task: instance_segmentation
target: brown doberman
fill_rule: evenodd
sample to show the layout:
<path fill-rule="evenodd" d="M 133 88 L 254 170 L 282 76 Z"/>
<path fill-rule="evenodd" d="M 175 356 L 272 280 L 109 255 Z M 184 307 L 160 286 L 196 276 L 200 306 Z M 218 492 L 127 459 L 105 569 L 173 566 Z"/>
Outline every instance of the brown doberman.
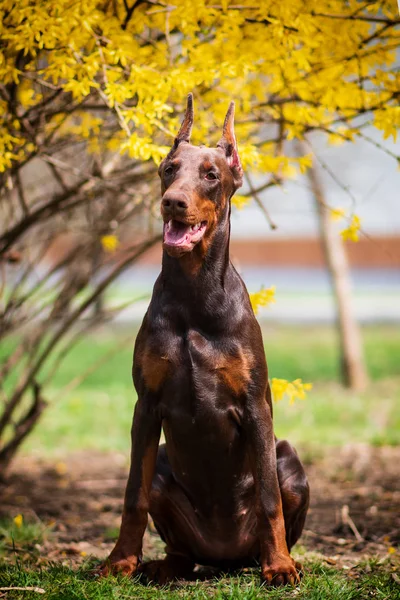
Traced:
<path fill-rule="evenodd" d="M 230 104 L 217 148 L 190 145 L 193 116 L 193 98 L 189 94 L 185 118 L 171 150 L 159 167 L 162 190 L 161 211 L 164 223 L 162 271 L 156 282 L 151 301 L 136 341 L 134 356 L 133 377 L 138 396 L 133 419 L 131 463 L 119 538 L 101 572 L 145 573 L 148 579 L 163 584 L 173 579 L 190 576 L 196 563 L 230 569 L 260 563 L 263 582 L 277 584 L 298 583 L 301 566 L 291 558 L 289 551 L 302 532 L 309 502 L 309 488 L 303 468 L 295 450 L 287 441 L 277 441 L 273 432 L 271 396 L 261 331 L 253 312 L 245 285 L 230 261 L 229 253 L 231 197 L 241 185 L 243 173 L 238 154 L 234 130 L 234 102 Z M 142 542 L 149 512 L 166 547 L 165 559 L 141 564 Z M 158 446 L 162 427 L 167 443 Z"/>

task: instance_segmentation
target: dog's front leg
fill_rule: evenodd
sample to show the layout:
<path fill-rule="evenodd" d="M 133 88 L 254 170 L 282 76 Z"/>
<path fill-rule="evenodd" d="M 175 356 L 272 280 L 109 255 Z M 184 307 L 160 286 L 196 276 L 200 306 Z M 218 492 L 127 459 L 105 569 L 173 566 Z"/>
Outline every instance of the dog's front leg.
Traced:
<path fill-rule="evenodd" d="M 285 527 L 280 489 L 278 481 L 275 442 L 272 420 L 272 414 L 269 387 L 267 392 L 269 403 L 265 400 L 265 395 L 261 393 L 258 399 L 253 397 L 249 399 L 246 422 L 246 429 L 249 445 L 249 455 L 255 486 L 257 525 L 260 548 L 261 575 L 264 582 L 274 585 L 295 584 L 299 579 L 294 560 L 290 556 L 286 542 Z"/>
<path fill-rule="evenodd" d="M 101 575 L 120 572 L 127 575 L 135 575 L 140 562 L 142 551 L 142 541 L 148 518 L 149 498 L 156 461 L 161 428 L 161 421 L 153 407 L 155 405 L 145 396 L 138 399 L 135 409 L 131 433 L 132 443 L 130 471 L 126 488 L 121 528 L 117 543 L 107 560 L 101 568 Z"/>

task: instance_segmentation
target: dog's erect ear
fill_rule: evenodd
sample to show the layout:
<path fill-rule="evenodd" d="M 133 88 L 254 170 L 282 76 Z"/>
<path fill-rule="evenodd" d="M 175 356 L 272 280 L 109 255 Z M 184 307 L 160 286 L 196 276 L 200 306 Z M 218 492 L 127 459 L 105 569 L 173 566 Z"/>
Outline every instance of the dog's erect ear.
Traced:
<path fill-rule="evenodd" d="M 175 139 L 172 147 L 167 157 L 167 158 L 171 158 L 181 142 L 185 142 L 189 143 L 191 135 L 193 124 L 194 117 L 193 102 L 193 94 L 189 93 L 187 97 L 187 103 L 185 115 L 184 119 L 182 123 L 179 131 Z"/>
<path fill-rule="evenodd" d="M 240 162 L 234 128 L 234 115 L 235 105 L 233 101 L 232 101 L 229 106 L 225 119 L 223 129 L 223 133 L 221 138 L 216 147 L 224 151 L 228 164 L 232 171 L 236 186 L 239 187 L 242 185 L 243 175 L 243 170 Z"/>
<path fill-rule="evenodd" d="M 193 124 L 194 117 L 193 102 L 193 94 L 189 93 L 187 97 L 187 103 L 185 116 L 175 141 L 177 145 L 181 142 L 190 142 L 190 140 Z"/>

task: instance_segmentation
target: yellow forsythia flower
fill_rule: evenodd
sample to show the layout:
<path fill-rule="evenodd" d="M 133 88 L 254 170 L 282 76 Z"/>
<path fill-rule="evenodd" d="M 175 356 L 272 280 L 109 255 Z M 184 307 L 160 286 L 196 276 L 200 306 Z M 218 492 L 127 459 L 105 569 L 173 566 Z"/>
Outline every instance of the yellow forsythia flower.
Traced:
<path fill-rule="evenodd" d="M 236 208 L 240 210 L 247 204 L 248 204 L 251 198 L 249 197 L 243 196 L 237 195 L 239 196 L 233 196 L 232 199 L 232 203 Z"/>
<path fill-rule="evenodd" d="M 303 175 L 312 165 L 312 155 L 310 154 L 298 158 L 298 162 L 300 171 Z"/>
<path fill-rule="evenodd" d="M 394 554 L 396 553 L 396 549 L 392 546 L 390 546 L 387 551 L 390 554 Z"/>
<path fill-rule="evenodd" d="M 119 241 L 117 237 L 114 235 L 106 235 L 101 237 L 101 241 L 103 248 L 106 252 L 114 252 L 119 245 Z"/>
<path fill-rule="evenodd" d="M 23 518 L 22 514 L 18 514 L 13 520 L 15 525 L 17 528 L 21 528 L 23 524 Z"/>
<path fill-rule="evenodd" d="M 361 225 L 360 219 L 357 215 L 353 215 L 351 222 L 348 228 L 344 229 L 341 233 L 343 240 L 349 240 L 355 242 L 359 240 L 359 232 Z"/>
<path fill-rule="evenodd" d="M 36 103 L 35 96 L 35 92 L 32 86 L 32 82 L 26 79 L 22 81 L 18 87 L 17 94 L 17 98 L 23 107 L 27 108 L 34 105 Z"/>
<path fill-rule="evenodd" d="M 263 288 L 258 292 L 250 294 L 250 299 L 253 310 L 257 315 L 259 307 L 266 306 L 271 303 L 275 303 L 275 294 L 276 286 L 271 286 L 270 288 L 264 289 Z"/>
<path fill-rule="evenodd" d="M 330 211 L 330 217 L 333 221 L 337 221 L 345 217 L 345 210 L 341 208 L 331 208 Z"/>
<path fill-rule="evenodd" d="M 293 404 L 296 399 L 305 399 L 306 393 L 312 389 L 312 383 L 303 383 L 301 379 L 297 379 L 292 382 L 282 379 L 273 378 L 271 381 L 271 388 L 273 397 L 276 402 L 282 400 L 285 395 L 288 396 L 290 404 Z"/>

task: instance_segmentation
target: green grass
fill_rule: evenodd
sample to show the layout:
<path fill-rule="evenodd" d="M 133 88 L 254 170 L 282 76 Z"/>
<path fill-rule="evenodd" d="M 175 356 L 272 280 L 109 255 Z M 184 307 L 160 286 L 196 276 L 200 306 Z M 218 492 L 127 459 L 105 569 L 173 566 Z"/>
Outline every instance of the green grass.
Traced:
<path fill-rule="evenodd" d="M 45 600 L 109 600 L 131 598 L 141 600 L 151 599 L 166 600 L 191 598 L 193 600 L 204 600 L 211 598 L 218 600 L 279 600 L 283 599 L 320 600 L 360 600 L 373 598 L 396 600 L 400 598 L 400 586 L 391 576 L 391 569 L 389 563 L 379 564 L 367 570 L 360 568 L 353 569 L 351 574 L 347 571 L 325 567 L 320 560 L 314 560 L 306 565 L 307 572 L 300 586 L 296 588 L 287 587 L 274 589 L 260 586 L 258 569 L 237 575 L 217 578 L 203 582 L 186 583 L 171 587 L 158 588 L 154 586 L 146 586 L 135 581 L 122 577 L 97 580 L 90 576 L 93 565 L 89 562 L 76 570 L 60 565 L 53 565 L 41 569 L 18 562 L 0 565 L 0 587 L 37 587 L 45 590 Z M 7 598 L 12 600 L 42 598 L 36 591 L 15 591 L 8 593 Z"/>
<path fill-rule="evenodd" d="M 17 524 L 17 519 L 5 519 L 0 522 L 0 556 L 8 553 L 10 549 L 17 550 L 21 550 L 28 549 L 28 551 L 37 544 L 41 544 L 48 536 L 51 529 L 39 521 L 27 523 L 20 516 L 18 516 L 22 520 Z"/>
<path fill-rule="evenodd" d="M 296 546 L 294 556 L 303 562 L 305 574 L 301 584 L 295 588 L 289 586 L 278 588 L 268 588 L 260 584 L 260 573 L 258 568 L 191 582 L 182 582 L 170 586 L 160 587 L 120 576 L 98 579 L 92 574 L 98 562 L 89 557 L 77 567 L 65 558 L 62 563 L 49 561 L 42 554 L 40 545 L 48 537 L 49 531 L 40 523 L 24 523 L 17 527 L 12 519 L 0 523 L 0 540 L 9 544 L 12 539 L 12 547 L 2 548 L 0 563 L 0 597 L 5 588 L 15 588 L 7 591 L 6 598 L 10 600 L 36 599 L 43 597 L 47 600 L 116 600 L 132 598 L 140 600 L 166 600 L 179 599 L 204 600 L 211 598 L 218 600 L 353 600 L 374 598 L 384 600 L 400 600 L 400 587 L 398 582 L 399 558 L 395 555 L 384 557 L 365 557 L 352 567 L 328 566 L 320 555 L 305 551 L 302 546 Z"/>
<path fill-rule="evenodd" d="M 344 389 L 337 380 L 337 348 L 335 330 L 327 327 L 303 327 L 277 328 L 269 327 L 264 330 L 264 339 L 271 377 L 294 379 L 299 377 L 314 384 L 314 388 L 305 401 L 298 401 L 291 407 L 285 399 L 275 406 L 275 427 L 277 435 L 303 446 L 319 444 L 341 445 L 349 441 L 378 444 L 400 444 L 400 338 L 396 328 L 382 327 L 369 327 L 364 329 L 365 352 L 372 383 L 364 393 L 354 393 Z M 24 445 L 25 452 L 34 450 L 42 454 L 63 455 L 68 451 L 84 449 L 113 450 L 128 452 L 130 440 L 129 434 L 136 395 L 131 380 L 132 350 L 136 331 L 132 328 L 132 345 L 120 350 L 69 394 L 62 395 L 63 388 L 81 372 L 89 367 L 103 355 L 119 345 L 122 335 L 120 330 L 102 332 L 84 339 L 66 359 L 56 373 L 46 396 L 50 401 L 50 405 L 34 432 Z"/>

